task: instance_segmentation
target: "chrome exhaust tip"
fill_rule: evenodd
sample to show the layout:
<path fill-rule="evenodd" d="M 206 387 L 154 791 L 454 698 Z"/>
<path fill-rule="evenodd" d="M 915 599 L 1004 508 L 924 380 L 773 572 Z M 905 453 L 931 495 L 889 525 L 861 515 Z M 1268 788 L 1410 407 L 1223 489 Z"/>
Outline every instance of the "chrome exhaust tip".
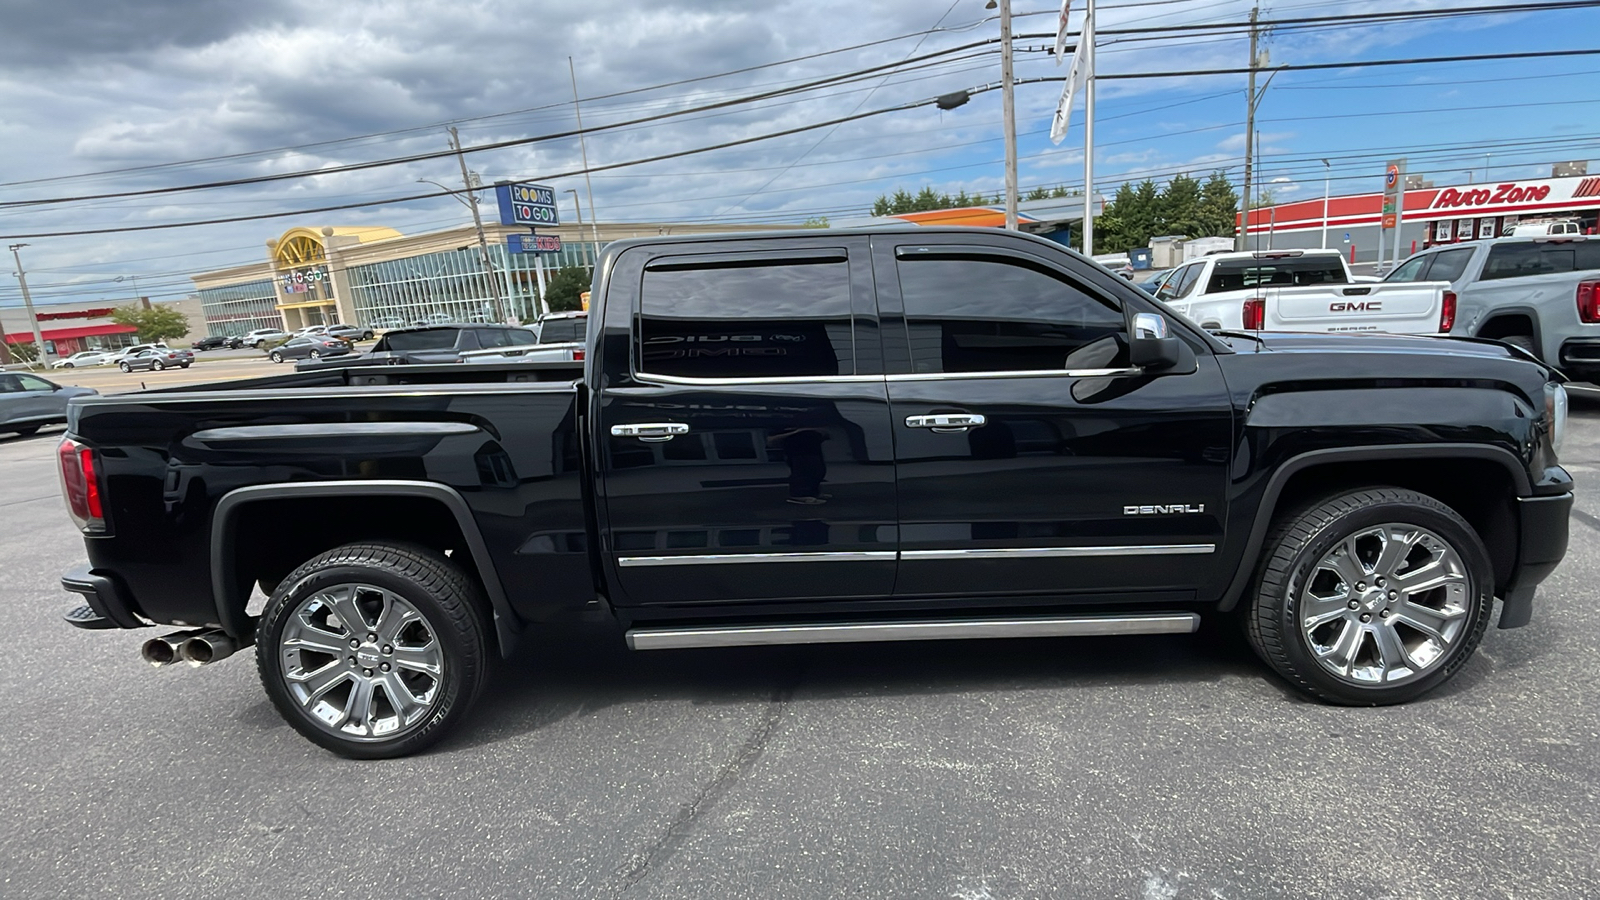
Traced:
<path fill-rule="evenodd" d="M 182 661 L 180 648 L 184 642 L 200 632 L 191 630 L 169 634 L 151 639 L 141 644 L 140 655 L 142 660 L 154 667 L 166 667 Z"/>
<path fill-rule="evenodd" d="M 224 632 L 220 631 L 206 631 L 190 636 L 182 642 L 178 649 L 178 653 L 182 661 L 193 667 L 199 667 L 225 659 L 249 644 L 239 642 Z"/>

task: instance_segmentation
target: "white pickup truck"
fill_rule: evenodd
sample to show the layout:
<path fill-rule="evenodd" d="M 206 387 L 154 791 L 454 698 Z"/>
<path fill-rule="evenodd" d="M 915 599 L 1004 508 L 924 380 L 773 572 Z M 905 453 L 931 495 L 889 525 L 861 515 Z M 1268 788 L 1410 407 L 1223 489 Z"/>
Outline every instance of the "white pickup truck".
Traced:
<path fill-rule="evenodd" d="M 1378 283 L 1354 281 L 1339 251 L 1305 250 L 1217 253 L 1189 263 L 1173 271 L 1156 289 L 1155 297 L 1208 330 L 1252 330 L 1318 332 L 1382 332 L 1412 334 L 1442 334 L 1450 331 L 1455 316 L 1455 297 L 1446 282 Z"/>
<path fill-rule="evenodd" d="M 587 311 L 552 313 L 542 317 L 531 327 L 536 336 L 534 344 L 494 348 L 462 353 L 461 360 L 465 363 L 548 362 L 583 361 L 585 354 L 587 323 Z"/>

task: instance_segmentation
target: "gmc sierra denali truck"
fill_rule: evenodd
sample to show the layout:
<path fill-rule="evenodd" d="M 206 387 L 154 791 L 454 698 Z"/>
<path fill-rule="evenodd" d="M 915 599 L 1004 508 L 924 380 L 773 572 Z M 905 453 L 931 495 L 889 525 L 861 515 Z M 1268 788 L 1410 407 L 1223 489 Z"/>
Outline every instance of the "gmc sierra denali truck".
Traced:
<path fill-rule="evenodd" d="M 648 239 L 613 243 L 599 262 L 584 361 L 348 368 L 74 400 L 59 458 L 70 513 L 83 531 L 89 562 L 63 579 L 85 602 L 66 617 L 80 628 L 180 627 L 143 645 L 149 663 L 207 665 L 253 643 L 263 687 L 286 721 L 318 745 L 357 758 L 418 751 L 459 722 L 484 686 L 493 653 L 510 654 L 520 636 L 563 617 L 606 617 L 635 651 L 726 645 L 1193 632 L 1201 617 L 1239 617 L 1261 659 L 1297 689 L 1335 704 L 1394 704 L 1422 695 L 1459 671 L 1483 636 L 1498 596 L 1502 629 L 1529 622 L 1535 589 L 1564 555 L 1573 482 L 1557 462 L 1567 399 L 1558 374 L 1497 342 L 1379 335 L 1209 334 L 1083 257 L 1041 239 L 993 230 L 930 229 Z M 268 597 L 258 617 L 249 611 L 255 585 Z"/>

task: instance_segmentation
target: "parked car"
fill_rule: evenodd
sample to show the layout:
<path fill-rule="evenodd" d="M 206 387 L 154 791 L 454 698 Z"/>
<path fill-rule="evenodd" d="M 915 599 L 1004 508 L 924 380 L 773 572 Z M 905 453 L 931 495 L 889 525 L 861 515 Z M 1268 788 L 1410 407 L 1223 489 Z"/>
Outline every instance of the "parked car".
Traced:
<path fill-rule="evenodd" d="M 352 352 L 352 346 L 344 340 L 324 335 L 307 335 L 294 338 L 270 351 L 269 357 L 273 363 L 280 363 L 287 359 L 304 359 L 319 360 L 325 357 L 343 356 Z"/>
<path fill-rule="evenodd" d="M 346 341 L 353 342 L 359 340 L 371 340 L 376 335 L 372 328 L 363 328 L 359 326 L 344 324 L 336 324 L 326 328 L 325 334 Z"/>
<path fill-rule="evenodd" d="M 259 348 L 270 342 L 283 340 L 291 336 L 286 332 L 277 328 L 264 328 L 251 331 L 241 337 L 241 345 Z"/>
<path fill-rule="evenodd" d="M 119 363 L 123 360 L 147 350 L 163 350 L 168 349 L 167 344 L 163 341 L 151 343 L 138 344 L 108 352 L 107 363 Z"/>
<path fill-rule="evenodd" d="M 110 362 L 110 355 L 107 351 L 89 350 L 76 353 L 71 356 L 56 361 L 52 367 L 59 369 L 67 369 L 89 367 L 105 365 Z"/>
<path fill-rule="evenodd" d="M 219 335 L 210 335 L 193 342 L 192 349 L 196 351 L 203 351 L 217 349 L 238 349 L 244 344 L 239 336 Z"/>
<path fill-rule="evenodd" d="M 1386 282 L 1445 281 L 1456 298 L 1456 320 L 1450 334 L 1499 340 L 1518 347 L 1580 381 L 1600 382 L 1600 237 L 1563 235 L 1503 238 L 1434 247 L 1412 256 L 1387 276 Z"/>
<path fill-rule="evenodd" d="M 189 349 L 147 348 L 133 355 L 122 358 L 117 365 L 125 373 L 144 370 L 159 371 L 174 367 L 186 369 L 193 363 L 194 355 Z"/>
<path fill-rule="evenodd" d="M 486 349 L 494 350 L 535 344 L 537 337 L 530 328 L 513 326 L 453 324 L 421 326 L 391 330 L 382 335 L 367 353 L 345 356 L 335 360 L 304 360 L 295 367 L 300 371 L 336 367 L 406 364 L 451 363 L 462 362 L 470 352 Z"/>
<path fill-rule="evenodd" d="M 370 328 L 378 330 L 382 330 L 406 327 L 407 323 L 403 318 L 393 315 L 385 315 L 374 318 L 370 324 Z"/>
<path fill-rule="evenodd" d="M 541 317 L 530 329 L 536 338 L 534 344 L 506 343 L 461 353 L 461 361 L 465 363 L 580 361 L 584 358 L 586 344 L 588 316 L 586 311 L 554 313 Z"/>
<path fill-rule="evenodd" d="M 1584 233 L 1580 221 L 1569 219 L 1559 220 L 1531 221 L 1518 222 L 1503 229 L 1502 236 L 1519 236 L 1577 235 Z"/>
<path fill-rule="evenodd" d="M 67 420 L 67 402 L 74 397 L 97 395 L 97 391 L 87 388 L 63 386 L 32 374 L 0 372 L 0 433 L 13 433 L 23 436 L 31 435 L 45 425 L 63 423 Z"/>
<path fill-rule="evenodd" d="M 193 386 L 79 401 L 59 457 L 68 508 L 89 559 L 62 579 L 81 598 L 66 620 L 77 628 L 181 627 L 144 643 L 148 663 L 207 665 L 253 643 L 264 690 L 285 721 L 311 741 L 352 758 L 392 757 L 423 749 L 462 720 L 501 655 L 512 659 L 519 639 L 565 617 L 613 620 L 617 641 L 637 651 L 734 645 L 1106 634 L 1190 634 L 1203 618 L 1240 618 L 1255 651 L 1289 688 L 1336 705 L 1401 704 L 1471 671 L 1474 680 L 1507 674 L 1469 661 L 1497 612 L 1500 629 L 1529 623 L 1537 587 L 1565 555 L 1574 480 L 1559 464 L 1567 397 L 1557 373 L 1503 344 L 1380 334 L 1209 334 L 1085 258 L 1043 238 L 995 229 L 919 228 L 730 237 L 700 235 L 616 241 L 603 250 L 591 313 L 604 334 L 583 364 L 392 366 Z M 1587 641 L 1546 628 L 1517 643 Z M 186 702 L 173 693 L 159 715 L 183 717 Z M 232 730 L 238 742 L 259 739 L 255 725 Z M 268 598 L 257 618 L 251 598 L 257 585 Z"/>
<path fill-rule="evenodd" d="M 1147 293 L 1154 295 L 1169 275 L 1177 269 L 1169 268 L 1146 274 L 1143 278 L 1135 279 L 1135 285 Z"/>
<path fill-rule="evenodd" d="M 1456 312 L 1454 296 L 1447 294 L 1448 285 L 1440 283 L 1396 284 L 1354 284 L 1342 253 L 1334 250 L 1271 250 L 1267 251 L 1214 253 L 1185 264 L 1168 276 L 1153 296 L 1203 327 L 1214 331 L 1293 331 L 1331 333 L 1382 332 L 1401 334 L 1437 334 L 1449 332 Z"/>

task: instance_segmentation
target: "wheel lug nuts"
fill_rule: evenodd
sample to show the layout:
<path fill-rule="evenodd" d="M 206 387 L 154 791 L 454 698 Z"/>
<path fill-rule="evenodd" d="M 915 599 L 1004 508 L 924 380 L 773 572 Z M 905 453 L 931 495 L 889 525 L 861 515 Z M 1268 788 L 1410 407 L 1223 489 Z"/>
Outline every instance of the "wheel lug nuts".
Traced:
<path fill-rule="evenodd" d="M 349 646 L 353 649 L 359 648 L 360 642 L 353 638 L 349 641 Z"/>
<path fill-rule="evenodd" d="M 368 677 L 372 677 L 374 673 L 372 669 L 368 668 L 369 669 L 363 669 L 364 676 Z"/>
<path fill-rule="evenodd" d="M 393 647 L 390 645 L 384 645 L 382 648 L 382 653 L 387 654 L 393 654 Z"/>
<path fill-rule="evenodd" d="M 1371 618 L 1370 614 L 1363 613 L 1360 617 L 1360 621 L 1364 622 L 1370 622 Z"/>
<path fill-rule="evenodd" d="M 347 662 L 352 666 L 356 665 L 357 661 L 355 656 L 351 656 L 347 658 Z"/>
<path fill-rule="evenodd" d="M 1388 610 L 1386 609 L 1380 611 L 1380 618 L 1387 618 L 1390 614 Z"/>
<path fill-rule="evenodd" d="M 391 667 L 389 663 L 385 662 L 386 663 L 382 663 L 380 667 L 382 671 L 387 672 L 391 670 Z"/>
<path fill-rule="evenodd" d="M 377 635 L 369 633 L 367 636 L 367 642 L 375 642 L 377 639 Z"/>
<path fill-rule="evenodd" d="M 1397 592 L 1392 590 L 1388 592 L 1388 599 L 1393 600 L 1397 599 Z"/>
<path fill-rule="evenodd" d="M 1366 584 L 1363 582 L 1358 582 L 1354 588 L 1358 591 L 1362 591 L 1366 590 Z"/>
<path fill-rule="evenodd" d="M 1348 604 L 1349 609 L 1358 609 L 1360 605 L 1358 601 L 1352 600 Z"/>

